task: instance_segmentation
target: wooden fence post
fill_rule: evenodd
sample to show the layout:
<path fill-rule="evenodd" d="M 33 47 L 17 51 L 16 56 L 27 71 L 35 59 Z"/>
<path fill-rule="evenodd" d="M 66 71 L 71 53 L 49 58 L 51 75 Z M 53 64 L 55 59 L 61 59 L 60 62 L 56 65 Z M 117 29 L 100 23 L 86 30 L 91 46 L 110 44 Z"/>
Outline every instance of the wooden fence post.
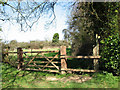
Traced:
<path fill-rule="evenodd" d="M 9 58 L 8 47 L 6 50 L 6 55 L 8 63 L 10 63 Z"/>
<path fill-rule="evenodd" d="M 67 63 L 66 62 L 67 58 L 61 58 L 61 70 L 61 74 L 65 74 L 65 71 L 62 71 L 62 70 L 67 69 Z M 66 46 L 61 46 L 60 49 L 60 56 L 65 56 L 66 54 Z"/>
<path fill-rule="evenodd" d="M 17 68 L 18 70 L 22 68 L 23 62 L 23 51 L 21 47 L 19 47 L 18 49 L 17 47 L 17 51 L 18 63 L 19 61 L 18 66 Z"/>
<path fill-rule="evenodd" d="M 93 56 L 99 56 L 99 45 L 98 38 L 98 34 L 96 34 L 96 45 L 93 49 Z M 94 70 L 97 70 L 95 71 L 99 70 L 99 66 L 98 59 L 94 59 L 93 61 L 94 65 Z"/>

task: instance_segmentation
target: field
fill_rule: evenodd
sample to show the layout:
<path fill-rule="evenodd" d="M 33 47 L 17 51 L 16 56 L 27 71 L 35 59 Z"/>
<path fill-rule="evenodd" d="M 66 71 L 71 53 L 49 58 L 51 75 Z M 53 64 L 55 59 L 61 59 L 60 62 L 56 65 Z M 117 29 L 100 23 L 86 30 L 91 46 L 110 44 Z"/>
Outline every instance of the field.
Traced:
<path fill-rule="evenodd" d="M 26 71 L 22 71 L 15 69 L 17 68 L 12 67 L 8 64 L 6 63 L 2 63 L 2 88 L 118 88 L 119 77 L 118 76 L 114 76 L 112 75 L 114 74 L 105 72 L 99 73 L 81 73 L 75 72 L 71 74 L 63 74 L 63 75 L 55 73 L 42 72 Z M 69 78 L 73 78 L 77 80 L 78 75 L 80 77 L 84 77 L 88 78 L 88 80 L 84 80 L 81 82 L 77 82 Z M 70 60 L 69 64 L 73 65 L 73 66 L 72 67 L 76 66 L 76 65 L 70 58 L 69 60 Z M 68 55 L 70 54 L 70 50 L 68 48 L 67 51 Z M 86 64 L 80 64 L 84 66 Z M 51 54 L 54 55 L 54 54 L 55 53 Z M 50 54 L 47 55 L 50 56 Z"/>

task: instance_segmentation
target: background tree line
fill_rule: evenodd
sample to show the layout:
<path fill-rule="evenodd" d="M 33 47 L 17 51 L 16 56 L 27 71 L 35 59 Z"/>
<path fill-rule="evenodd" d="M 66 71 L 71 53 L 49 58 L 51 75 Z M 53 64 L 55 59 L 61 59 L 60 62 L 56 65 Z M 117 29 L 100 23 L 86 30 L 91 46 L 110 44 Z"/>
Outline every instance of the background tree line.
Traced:
<path fill-rule="evenodd" d="M 3 49 L 4 48 L 8 48 L 8 46 L 10 50 L 14 50 L 18 48 L 16 47 L 21 47 L 27 49 L 41 49 L 47 47 L 61 46 L 62 45 L 69 46 L 69 44 L 64 40 L 59 40 L 59 42 L 55 43 L 54 43 L 51 41 L 41 41 L 35 40 L 37 41 L 23 42 L 18 42 L 15 40 L 14 40 L 10 41 L 10 42 L 6 44 L 2 42 Z"/>

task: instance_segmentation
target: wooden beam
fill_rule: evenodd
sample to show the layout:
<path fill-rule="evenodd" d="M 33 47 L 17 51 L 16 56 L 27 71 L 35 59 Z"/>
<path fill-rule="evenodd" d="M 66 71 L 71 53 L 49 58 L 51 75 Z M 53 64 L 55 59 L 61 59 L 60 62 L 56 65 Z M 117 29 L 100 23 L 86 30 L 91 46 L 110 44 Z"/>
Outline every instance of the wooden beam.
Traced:
<path fill-rule="evenodd" d="M 27 66 L 34 67 L 44 67 L 44 65 L 29 65 Z M 51 68 L 56 68 L 53 66 L 45 66 Z"/>
<path fill-rule="evenodd" d="M 93 49 L 93 56 L 98 56 L 99 54 L 99 45 L 98 38 L 98 34 L 96 34 L 96 45 Z M 93 60 L 94 66 L 94 70 L 99 70 L 99 65 L 98 58 L 96 58 Z"/>
<path fill-rule="evenodd" d="M 39 56 L 35 58 L 46 58 L 42 56 L 43 57 Z M 58 57 L 46 57 L 49 58 L 60 58 Z M 33 58 L 31 57 L 24 57 L 27 58 Z"/>
<path fill-rule="evenodd" d="M 52 72 L 59 73 L 59 71 L 57 70 L 42 70 L 29 68 L 24 69 L 26 70 L 30 70 L 35 71 L 43 71 Z"/>
<path fill-rule="evenodd" d="M 62 71 L 74 71 L 87 72 L 96 72 L 96 70 L 92 70 L 82 69 L 62 69 Z"/>
<path fill-rule="evenodd" d="M 78 58 L 85 59 L 83 58 L 88 59 L 96 59 L 94 58 L 98 59 L 102 56 L 60 56 L 60 58 Z"/>
<path fill-rule="evenodd" d="M 18 48 L 17 49 L 17 53 L 18 63 L 19 61 L 18 66 L 17 68 L 18 70 L 22 68 L 23 64 L 23 51 L 21 47 L 20 47 Z"/>
<path fill-rule="evenodd" d="M 37 63 L 48 63 L 48 61 L 33 61 L 30 63 L 34 63 L 32 62 Z M 51 61 L 54 63 L 59 63 L 61 62 L 55 61 Z M 25 61 L 23 62 L 27 62 L 29 61 Z M 16 62 L 14 63 L 18 63 L 20 62 Z"/>
<path fill-rule="evenodd" d="M 48 63 L 48 61 L 33 61 L 31 62 L 40 63 Z M 59 63 L 61 62 L 55 61 L 52 62 L 55 63 Z"/>
<path fill-rule="evenodd" d="M 57 57 L 46 57 L 49 58 L 60 58 L 56 56 Z M 38 58 L 45 58 L 43 57 L 35 57 Z"/>
<path fill-rule="evenodd" d="M 38 51 L 26 52 L 23 53 L 50 53 L 55 52 L 59 52 L 59 50 L 55 50 L 57 51 Z"/>
<path fill-rule="evenodd" d="M 29 57 L 25 52 L 24 54 L 26 57 L 24 58 L 29 58 Z"/>
<path fill-rule="evenodd" d="M 61 58 L 61 69 L 67 69 L 67 63 L 66 62 L 67 58 L 65 57 L 63 58 Z M 66 46 L 61 46 L 60 49 L 60 56 L 65 56 L 66 54 Z M 66 72 L 62 71 L 61 70 L 61 74 L 64 74 Z"/>
<path fill-rule="evenodd" d="M 48 53 L 55 52 L 59 52 L 59 50 L 55 50 L 51 51 L 31 51 L 33 52 L 29 51 L 23 52 L 24 53 Z M 9 53 L 18 53 L 16 52 L 6 52 Z"/>

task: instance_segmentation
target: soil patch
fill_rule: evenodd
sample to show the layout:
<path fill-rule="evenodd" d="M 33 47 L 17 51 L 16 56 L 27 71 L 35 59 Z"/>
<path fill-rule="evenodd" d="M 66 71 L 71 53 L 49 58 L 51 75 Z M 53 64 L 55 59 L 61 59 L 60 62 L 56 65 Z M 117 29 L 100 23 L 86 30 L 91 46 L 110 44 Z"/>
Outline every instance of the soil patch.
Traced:
<path fill-rule="evenodd" d="M 51 81 L 56 81 L 67 82 L 71 82 L 82 83 L 91 79 L 92 79 L 92 77 L 79 75 L 73 75 L 75 76 L 71 76 L 60 78 L 58 78 L 54 76 L 50 76 L 46 77 L 46 80 Z"/>

